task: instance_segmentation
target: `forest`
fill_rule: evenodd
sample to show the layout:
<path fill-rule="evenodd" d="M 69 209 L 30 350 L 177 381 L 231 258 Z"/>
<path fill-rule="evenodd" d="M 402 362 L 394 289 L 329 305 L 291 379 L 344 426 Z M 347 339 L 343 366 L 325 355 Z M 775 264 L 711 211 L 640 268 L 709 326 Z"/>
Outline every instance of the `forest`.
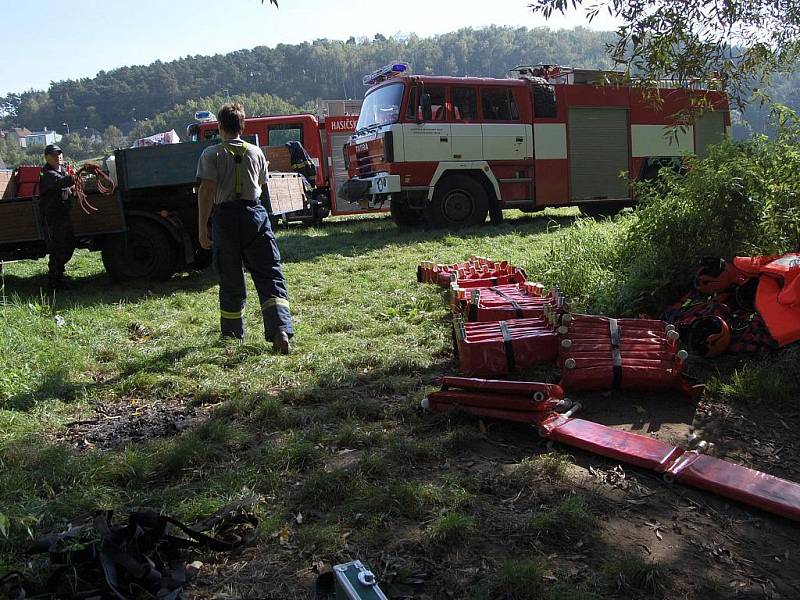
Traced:
<path fill-rule="evenodd" d="M 356 98 L 363 94 L 362 76 L 379 66 L 395 60 L 408 61 L 415 73 L 463 76 L 505 76 L 509 68 L 519 64 L 547 63 L 592 68 L 611 68 L 607 50 L 615 34 L 579 28 L 560 30 L 490 26 L 478 29 L 469 28 L 428 38 L 413 35 L 339 40 L 322 39 L 300 44 L 280 44 L 273 48 L 263 46 L 215 56 L 189 56 L 173 61 L 126 67 L 98 73 L 95 77 L 54 82 L 48 90 L 32 90 L 0 97 L 0 128 L 22 125 L 34 130 L 70 122 L 74 131 L 88 127 L 106 132 L 102 141 L 90 143 L 73 135 L 65 142 L 69 156 L 78 160 L 98 155 L 131 139 L 174 128 L 181 136 L 196 110 L 213 108 L 231 96 L 243 101 L 250 114 L 282 114 L 311 109 L 315 99 Z M 739 138 L 769 129 L 767 108 L 753 101 L 743 115 L 734 114 L 734 135 Z M 796 109 L 800 107 L 800 82 L 797 74 L 776 77 L 768 91 L 772 100 Z M 0 147 L 0 154 L 10 166 L 33 158 L 10 147 Z"/>
<path fill-rule="evenodd" d="M 612 33 L 600 33 L 581 28 L 565 31 L 490 26 L 482 29 L 466 29 L 429 38 L 412 35 L 386 38 L 378 33 L 372 40 L 351 38 L 345 41 L 322 39 L 295 45 L 280 44 L 273 48 L 263 46 L 215 56 L 190 56 L 170 62 L 159 61 L 147 66 L 129 66 L 99 73 L 92 78 L 54 82 L 46 92 L 33 90 L 0 98 L 0 114 L 5 114 L 5 125 L 23 124 L 32 129 L 68 122 L 101 130 L 111 124 L 119 126 L 153 117 L 189 100 L 221 94 L 271 94 L 299 106 L 319 98 L 357 98 L 363 94 L 362 76 L 383 64 L 396 60 L 408 61 L 416 73 L 451 75 L 504 76 L 509 68 L 521 63 L 554 63 L 592 68 L 609 66 L 604 47 L 612 38 Z"/>

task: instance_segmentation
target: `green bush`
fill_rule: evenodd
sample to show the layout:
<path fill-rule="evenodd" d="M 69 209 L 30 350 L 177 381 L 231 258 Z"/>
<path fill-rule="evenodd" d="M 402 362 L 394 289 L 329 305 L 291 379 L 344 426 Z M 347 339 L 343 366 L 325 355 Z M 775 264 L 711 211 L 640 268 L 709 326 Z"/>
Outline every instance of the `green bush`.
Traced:
<path fill-rule="evenodd" d="M 735 255 L 779 253 L 797 249 L 800 245 L 800 150 L 797 145 L 800 134 L 800 123 L 796 114 L 783 107 L 776 107 L 772 114 L 778 133 L 775 140 L 760 135 L 743 142 L 724 141 L 711 149 L 708 158 L 687 157 L 688 168 L 685 175 L 663 169 L 658 179 L 638 186 L 639 207 L 636 212 L 637 217 L 625 234 L 619 255 L 625 275 L 619 298 L 620 307 L 630 312 L 641 310 L 657 311 L 684 291 L 700 259 L 705 256 L 731 258 Z"/>
<path fill-rule="evenodd" d="M 571 299 L 580 310 L 586 307 L 604 307 L 612 304 L 619 282 L 623 233 L 627 229 L 633 217 L 625 215 L 612 222 L 608 220 L 597 224 L 593 219 L 578 219 L 571 227 L 563 229 L 548 245 L 543 253 L 539 248 L 532 254 L 526 266 L 532 275 L 547 285 L 556 286 Z"/>
<path fill-rule="evenodd" d="M 745 362 L 738 366 L 729 377 L 718 376 L 711 379 L 707 385 L 707 394 L 732 403 L 747 404 L 768 404 L 774 409 L 795 406 L 800 392 L 800 369 L 797 368 L 800 363 L 800 347 L 795 345 L 777 352 Z"/>
<path fill-rule="evenodd" d="M 567 295 L 577 298 L 577 306 L 607 314 L 630 315 L 645 312 L 656 314 L 684 293 L 700 260 L 706 256 L 730 259 L 734 256 L 779 253 L 800 249 L 800 118 L 789 109 L 778 106 L 772 110 L 777 134 L 774 140 L 761 135 L 739 143 L 727 139 L 710 149 L 709 157 L 702 159 L 689 155 L 685 158 L 687 169 L 682 174 L 665 168 L 656 180 L 636 185 L 638 204 L 633 214 L 621 214 L 614 222 L 594 223 L 590 220 L 581 220 L 558 236 L 544 252 L 538 251 L 530 257 L 529 270 L 548 284 L 559 284 Z"/>

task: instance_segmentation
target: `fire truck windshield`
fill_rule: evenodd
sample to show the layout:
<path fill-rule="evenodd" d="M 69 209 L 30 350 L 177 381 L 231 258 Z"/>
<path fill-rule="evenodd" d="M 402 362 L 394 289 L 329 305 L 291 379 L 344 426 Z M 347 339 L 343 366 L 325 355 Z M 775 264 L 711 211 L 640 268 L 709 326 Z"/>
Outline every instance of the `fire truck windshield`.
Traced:
<path fill-rule="evenodd" d="M 368 93 L 364 99 L 356 129 L 358 131 L 375 126 L 396 123 L 399 117 L 404 85 L 400 82 L 378 88 Z"/>

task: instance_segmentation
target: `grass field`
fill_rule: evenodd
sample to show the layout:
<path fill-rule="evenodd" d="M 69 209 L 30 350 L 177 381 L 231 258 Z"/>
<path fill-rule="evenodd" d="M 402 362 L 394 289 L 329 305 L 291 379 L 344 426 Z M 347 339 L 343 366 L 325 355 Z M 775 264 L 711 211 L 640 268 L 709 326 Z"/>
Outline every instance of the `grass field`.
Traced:
<path fill-rule="evenodd" d="M 178 275 L 169 282 L 120 286 L 109 282 L 98 256 L 80 252 L 67 269 L 77 289 L 51 298 L 40 291 L 46 280 L 45 261 L 5 265 L 0 368 L 0 571 L 26 565 L 22 552 L 30 538 L 93 509 L 150 506 L 193 522 L 235 499 L 255 495 L 263 532 L 258 547 L 234 557 L 202 557 L 206 564 L 189 594 L 197 598 L 304 598 L 319 568 L 357 558 L 371 566 L 392 597 L 522 599 L 734 597 L 736 590 L 759 589 L 786 594 L 796 586 L 797 567 L 783 568 L 800 553 L 797 527 L 759 513 L 755 516 L 700 493 L 667 488 L 655 477 L 564 448 L 549 448 L 526 428 L 423 413 L 418 404 L 441 374 L 455 373 L 445 299 L 440 289 L 415 282 L 415 267 L 421 260 L 458 261 L 475 254 L 507 259 L 526 268 L 534 279 L 598 277 L 598 285 L 613 285 L 613 272 L 554 251 L 553 242 L 573 227 L 576 213 L 566 211 L 508 218 L 503 225 L 453 233 L 400 231 L 385 217 L 331 222 L 317 229 L 293 228 L 278 232 L 297 330 L 291 356 L 273 356 L 263 338 L 256 302 L 247 305 L 248 339 L 242 344 L 219 340 L 216 281 L 211 271 Z M 709 412 L 734 397 L 746 418 L 760 366 L 702 366 L 701 375 L 715 382 Z M 637 398 L 632 415 L 615 413 L 598 408 L 595 417 L 614 415 L 610 424 L 626 426 L 662 409 L 658 400 Z M 682 403 L 671 414 L 683 428 L 659 430 L 684 441 L 699 414 Z M 612 222 L 578 224 L 600 245 L 614 232 Z M 696 547 L 723 535 L 732 539 L 693 558 Z M 530 377 L 557 382 L 558 372 L 543 368 Z M 798 475 L 796 459 L 784 460 L 781 474 Z M 750 459 L 761 469 L 773 464 L 760 455 Z M 791 425 L 798 414 L 781 416 Z M 776 547 L 784 563 L 772 559 Z"/>

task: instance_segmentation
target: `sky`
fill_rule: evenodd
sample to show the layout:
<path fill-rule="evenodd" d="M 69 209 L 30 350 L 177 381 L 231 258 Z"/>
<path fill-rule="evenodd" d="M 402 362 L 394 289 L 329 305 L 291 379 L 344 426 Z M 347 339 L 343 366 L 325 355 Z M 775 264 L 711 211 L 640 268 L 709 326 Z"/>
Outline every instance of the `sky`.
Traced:
<path fill-rule="evenodd" d="M 14 2 L 13 14 L 5 10 L 7 16 L 0 46 L 0 96 L 30 89 L 46 89 L 52 81 L 94 76 L 99 71 L 160 60 L 167 61 L 189 55 L 225 53 L 257 46 L 297 43 L 322 38 L 337 39 L 413 32 L 425 37 L 465 27 L 480 27 L 488 24 L 534 27 L 569 28 L 580 26 L 603 30 L 615 29 L 614 22 L 606 15 L 599 16 L 591 25 L 580 10 L 547 21 L 527 8 L 531 0 L 413 0 L 388 1 L 279 0 L 280 8 L 257 0 L 105 0 L 82 0 L 78 3 L 48 0 L 36 2 Z M 0 0 L 1 10 L 14 0 Z"/>

